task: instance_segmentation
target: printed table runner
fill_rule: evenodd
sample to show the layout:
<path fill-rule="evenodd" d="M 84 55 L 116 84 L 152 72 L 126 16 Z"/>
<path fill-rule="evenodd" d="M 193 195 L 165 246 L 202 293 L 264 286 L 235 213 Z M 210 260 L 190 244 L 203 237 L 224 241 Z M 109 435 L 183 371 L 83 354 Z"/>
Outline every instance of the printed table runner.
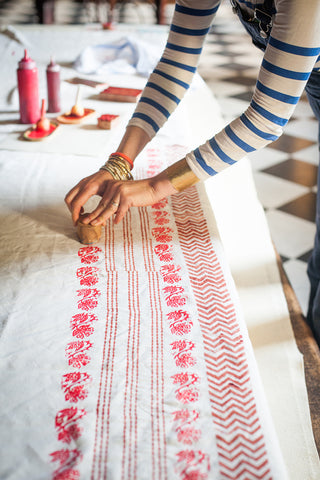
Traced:
<path fill-rule="evenodd" d="M 210 207 L 200 185 L 146 208 L 132 209 L 120 225 L 106 224 L 104 240 L 93 246 L 83 246 L 68 238 L 57 256 L 55 268 L 44 260 L 42 269 L 22 274 L 34 279 L 36 287 L 14 300 L 10 318 L 1 338 L 3 348 L 1 374 L 4 390 L 0 399 L 5 428 L 9 428 L 13 444 L 3 456 L 0 478 L 50 478 L 54 480 L 103 479 L 126 480 L 286 479 L 286 474 L 264 398 L 246 329 L 239 311 L 234 285 L 224 261 L 223 252 Z M 166 167 L 166 159 L 181 158 L 184 148 L 176 146 L 164 147 L 156 143 L 142 156 L 135 176 L 152 175 Z M 41 286 L 41 276 L 44 272 L 53 284 Z M 23 369 L 28 362 L 28 380 L 24 386 Z M 59 278 L 60 288 L 56 297 L 54 287 Z M 21 456 L 20 467 L 13 467 Z M 23 430 L 25 437 L 16 439 Z M 25 422 L 23 428 L 16 423 Z"/>

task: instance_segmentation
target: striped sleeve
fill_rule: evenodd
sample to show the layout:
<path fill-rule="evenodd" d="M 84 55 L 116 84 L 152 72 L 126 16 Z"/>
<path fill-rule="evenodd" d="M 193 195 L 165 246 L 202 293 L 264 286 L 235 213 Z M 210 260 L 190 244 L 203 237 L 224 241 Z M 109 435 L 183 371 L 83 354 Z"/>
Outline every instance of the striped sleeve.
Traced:
<path fill-rule="evenodd" d="M 149 78 L 136 109 L 128 125 L 138 126 L 147 132 L 151 139 L 162 126 L 177 106 L 189 87 L 196 69 L 206 35 L 209 30 L 215 14 L 220 4 L 220 0 L 177 0 L 166 47 L 158 64 Z"/>
<path fill-rule="evenodd" d="M 275 0 L 276 13 L 270 39 L 262 61 L 261 67 L 252 99 L 248 108 L 243 114 L 228 125 L 224 129 L 195 150 L 187 155 L 188 163 L 197 177 L 204 180 L 208 177 L 220 172 L 240 159 L 247 153 L 261 148 L 278 138 L 282 134 L 283 129 L 294 110 L 312 70 L 318 67 L 320 48 L 320 0 Z"/>

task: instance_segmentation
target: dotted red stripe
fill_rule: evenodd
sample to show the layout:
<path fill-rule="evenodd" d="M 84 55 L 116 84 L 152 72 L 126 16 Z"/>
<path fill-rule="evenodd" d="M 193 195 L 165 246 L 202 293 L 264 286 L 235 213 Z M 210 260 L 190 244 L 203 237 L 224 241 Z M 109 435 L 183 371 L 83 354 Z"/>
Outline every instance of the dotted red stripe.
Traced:
<path fill-rule="evenodd" d="M 150 400 L 151 404 L 151 433 L 152 455 L 152 480 L 167 479 L 166 448 L 164 405 L 164 355 L 163 351 L 164 345 L 164 316 L 162 311 L 161 298 L 161 290 L 159 280 L 159 275 L 155 270 L 154 253 L 153 255 L 152 240 L 150 234 L 151 229 L 149 216 L 146 208 L 140 208 L 139 212 L 141 228 L 143 256 L 145 268 L 148 272 L 148 283 L 151 314 L 151 396 Z"/>
<path fill-rule="evenodd" d="M 118 311 L 117 307 L 118 289 L 118 274 L 115 270 L 114 249 L 114 234 L 113 225 L 110 221 L 106 226 L 105 239 L 105 257 L 106 279 L 106 287 L 107 291 L 106 298 L 106 314 L 105 323 L 106 327 L 105 332 L 102 355 L 99 388 L 96 410 L 96 419 L 95 436 L 93 452 L 93 459 L 91 477 L 92 480 L 97 479 L 107 478 L 107 468 L 110 434 L 110 406 L 111 402 L 114 373 L 115 347 L 118 324 Z"/>
<path fill-rule="evenodd" d="M 133 248 L 132 223 L 131 212 L 129 211 L 123 222 L 123 229 L 125 266 L 128 276 L 128 305 L 129 313 L 128 324 L 127 355 L 126 372 L 124 398 L 123 417 L 124 424 L 123 433 L 122 471 L 121 476 L 122 480 L 137 479 L 137 464 L 138 426 L 137 399 L 139 376 L 139 358 L 140 336 L 140 314 L 139 283 L 138 273 L 135 268 L 135 264 Z"/>

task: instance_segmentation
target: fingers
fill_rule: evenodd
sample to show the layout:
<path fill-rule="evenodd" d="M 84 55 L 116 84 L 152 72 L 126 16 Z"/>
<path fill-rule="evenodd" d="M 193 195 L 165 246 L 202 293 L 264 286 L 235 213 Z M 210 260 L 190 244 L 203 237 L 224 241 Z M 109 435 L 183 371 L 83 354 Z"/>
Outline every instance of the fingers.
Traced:
<path fill-rule="evenodd" d="M 67 205 L 68 205 L 72 215 L 72 219 L 75 226 L 79 218 L 79 216 L 83 211 L 83 206 L 89 199 L 92 195 L 90 191 L 84 190 L 86 191 L 80 192 L 82 193 L 77 193 L 71 201 L 69 199 L 69 206 L 67 200 L 66 201 Z"/>
<path fill-rule="evenodd" d="M 102 177 L 100 172 L 84 179 L 68 193 L 65 200 L 72 214 L 73 221 L 76 225 L 83 206 L 92 195 L 100 194 L 102 199 L 96 209 L 85 217 L 84 223 L 95 225 L 100 225 L 105 224 L 110 217 L 115 214 L 114 220 L 116 224 L 122 220 L 129 209 L 134 206 L 144 206 L 151 205 L 160 199 L 172 193 L 166 186 L 167 184 L 171 185 L 168 179 L 158 176 L 154 177 L 153 182 L 149 179 L 134 181 L 118 181 L 113 179 Z M 158 183 L 154 180 L 158 178 Z"/>
<path fill-rule="evenodd" d="M 84 220 L 84 223 L 88 224 L 91 223 L 100 217 L 103 213 L 105 211 L 109 209 L 112 212 L 117 210 L 118 204 L 119 203 L 112 201 L 114 200 L 108 201 L 109 196 L 106 192 L 97 207 L 89 214 L 88 214 Z"/>
<path fill-rule="evenodd" d="M 94 217 L 94 219 L 93 220 L 89 220 L 92 225 L 94 225 L 105 224 L 108 219 L 114 214 L 117 212 L 119 205 L 119 201 L 114 200 L 116 199 L 111 198 L 109 202 L 104 199 L 101 201 L 98 207 L 90 216 Z"/>
<path fill-rule="evenodd" d="M 83 206 L 93 195 L 98 194 L 102 195 L 104 190 L 107 188 L 108 179 L 110 182 L 110 174 L 107 172 L 99 172 L 83 179 L 72 189 L 68 192 L 65 198 L 65 201 L 72 215 L 72 219 L 74 224 L 76 225 L 80 215 L 83 211 Z"/>
<path fill-rule="evenodd" d="M 120 206 L 119 206 L 115 214 L 115 216 L 114 223 L 116 224 L 120 223 L 126 214 L 129 208 L 128 207 L 124 207 L 122 202 L 122 205 L 120 209 Z"/>

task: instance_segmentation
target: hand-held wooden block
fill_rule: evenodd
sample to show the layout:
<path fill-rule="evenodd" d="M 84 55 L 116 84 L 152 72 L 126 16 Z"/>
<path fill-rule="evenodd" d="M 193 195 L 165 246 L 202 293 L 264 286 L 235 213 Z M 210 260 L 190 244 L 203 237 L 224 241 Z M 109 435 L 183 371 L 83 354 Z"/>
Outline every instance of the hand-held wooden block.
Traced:
<path fill-rule="evenodd" d="M 77 224 L 77 232 L 80 242 L 84 244 L 89 245 L 98 242 L 101 236 L 102 227 L 101 225 L 95 226 L 89 224 L 85 224 L 80 220 L 84 217 L 80 215 L 80 217 Z"/>
<path fill-rule="evenodd" d="M 101 115 L 98 119 L 98 127 L 102 129 L 111 129 L 113 125 L 117 123 L 119 116 L 120 115 L 105 114 L 103 115 Z"/>

